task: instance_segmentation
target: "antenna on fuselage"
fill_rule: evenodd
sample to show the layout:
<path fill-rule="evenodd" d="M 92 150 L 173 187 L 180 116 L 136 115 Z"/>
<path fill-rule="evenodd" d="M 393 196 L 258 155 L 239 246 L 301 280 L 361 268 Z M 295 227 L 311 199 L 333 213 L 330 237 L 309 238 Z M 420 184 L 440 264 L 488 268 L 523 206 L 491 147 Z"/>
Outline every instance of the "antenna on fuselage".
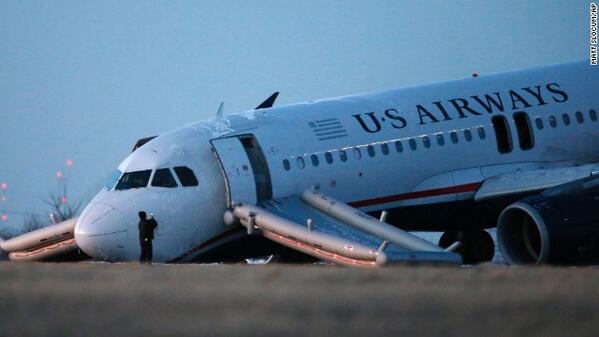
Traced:
<path fill-rule="evenodd" d="M 223 117 L 224 103 L 225 102 L 221 101 L 220 105 L 216 114 L 217 119 L 218 118 L 222 118 Z"/>

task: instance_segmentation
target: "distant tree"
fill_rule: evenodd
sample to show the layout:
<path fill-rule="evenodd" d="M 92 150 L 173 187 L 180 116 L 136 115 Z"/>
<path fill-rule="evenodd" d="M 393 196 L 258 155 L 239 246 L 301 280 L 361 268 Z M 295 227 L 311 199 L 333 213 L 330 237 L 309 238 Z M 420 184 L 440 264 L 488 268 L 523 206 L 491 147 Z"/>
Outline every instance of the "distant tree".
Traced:
<path fill-rule="evenodd" d="M 50 224 L 48 221 L 43 221 L 38 214 L 30 213 L 28 213 L 25 218 L 23 224 L 21 231 L 24 233 L 30 232 L 47 226 Z"/>
<path fill-rule="evenodd" d="M 47 198 L 43 200 L 44 203 L 50 206 L 50 215 L 46 221 L 39 214 L 31 213 L 27 213 L 20 231 L 17 235 L 27 233 L 50 225 L 54 222 L 58 223 L 72 218 L 76 216 L 81 206 L 81 202 L 71 202 L 61 195 L 51 193 Z M 15 235 L 5 230 L 4 232 L 0 232 L 0 236 L 6 239 L 15 236 Z"/>
<path fill-rule="evenodd" d="M 50 194 L 48 198 L 43 201 L 51 207 L 51 213 L 56 217 L 56 222 L 60 222 L 69 219 L 73 218 L 78 212 L 81 206 L 81 201 L 73 202 L 69 202 L 65 197 L 58 195 L 54 194 Z"/>
<path fill-rule="evenodd" d="M 0 229 L 0 238 L 7 240 L 15 236 L 15 234 L 7 228 L 5 227 L 1 228 Z"/>

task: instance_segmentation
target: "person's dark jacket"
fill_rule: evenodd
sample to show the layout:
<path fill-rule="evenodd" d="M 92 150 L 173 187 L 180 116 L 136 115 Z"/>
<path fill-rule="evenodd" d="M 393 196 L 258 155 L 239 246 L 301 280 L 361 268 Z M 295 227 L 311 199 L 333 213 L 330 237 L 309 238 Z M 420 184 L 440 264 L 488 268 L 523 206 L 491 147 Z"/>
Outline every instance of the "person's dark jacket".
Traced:
<path fill-rule="evenodd" d="M 152 240 L 154 239 L 154 231 L 157 227 L 157 222 L 152 218 L 150 219 L 140 219 L 138 226 L 139 230 L 139 238 L 141 241 L 145 241 L 145 239 Z"/>

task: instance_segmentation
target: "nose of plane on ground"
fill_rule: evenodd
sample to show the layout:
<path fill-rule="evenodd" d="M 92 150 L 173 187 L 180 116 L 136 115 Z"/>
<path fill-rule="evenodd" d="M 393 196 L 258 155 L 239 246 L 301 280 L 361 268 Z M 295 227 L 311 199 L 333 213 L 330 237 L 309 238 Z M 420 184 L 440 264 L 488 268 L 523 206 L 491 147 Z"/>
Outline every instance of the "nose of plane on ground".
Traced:
<path fill-rule="evenodd" d="M 104 203 L 96 203 L 86 210 L 78 220 L 75 229 L 75 240 L 80 249 L 88 255 L 94 258 L 104 260 L 119 260 L 124 258 L 125 250 L 125 244 L 127 233 L 124 217 L 121 212 L 114 207 Z"/>

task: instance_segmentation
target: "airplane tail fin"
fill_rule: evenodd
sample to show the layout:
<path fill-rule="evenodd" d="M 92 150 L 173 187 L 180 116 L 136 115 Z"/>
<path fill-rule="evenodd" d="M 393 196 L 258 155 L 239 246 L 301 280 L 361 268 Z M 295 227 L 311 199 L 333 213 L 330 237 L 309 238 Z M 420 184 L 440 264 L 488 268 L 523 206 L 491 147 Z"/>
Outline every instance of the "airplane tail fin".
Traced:
<path fill-rule="evenodd" d="M 258 106 L 254 109 L 256 110 L 261 109 L 271 108 L 279 94 L 279 92 L 275 92 L 270 96 L 263 102 Z"/>

